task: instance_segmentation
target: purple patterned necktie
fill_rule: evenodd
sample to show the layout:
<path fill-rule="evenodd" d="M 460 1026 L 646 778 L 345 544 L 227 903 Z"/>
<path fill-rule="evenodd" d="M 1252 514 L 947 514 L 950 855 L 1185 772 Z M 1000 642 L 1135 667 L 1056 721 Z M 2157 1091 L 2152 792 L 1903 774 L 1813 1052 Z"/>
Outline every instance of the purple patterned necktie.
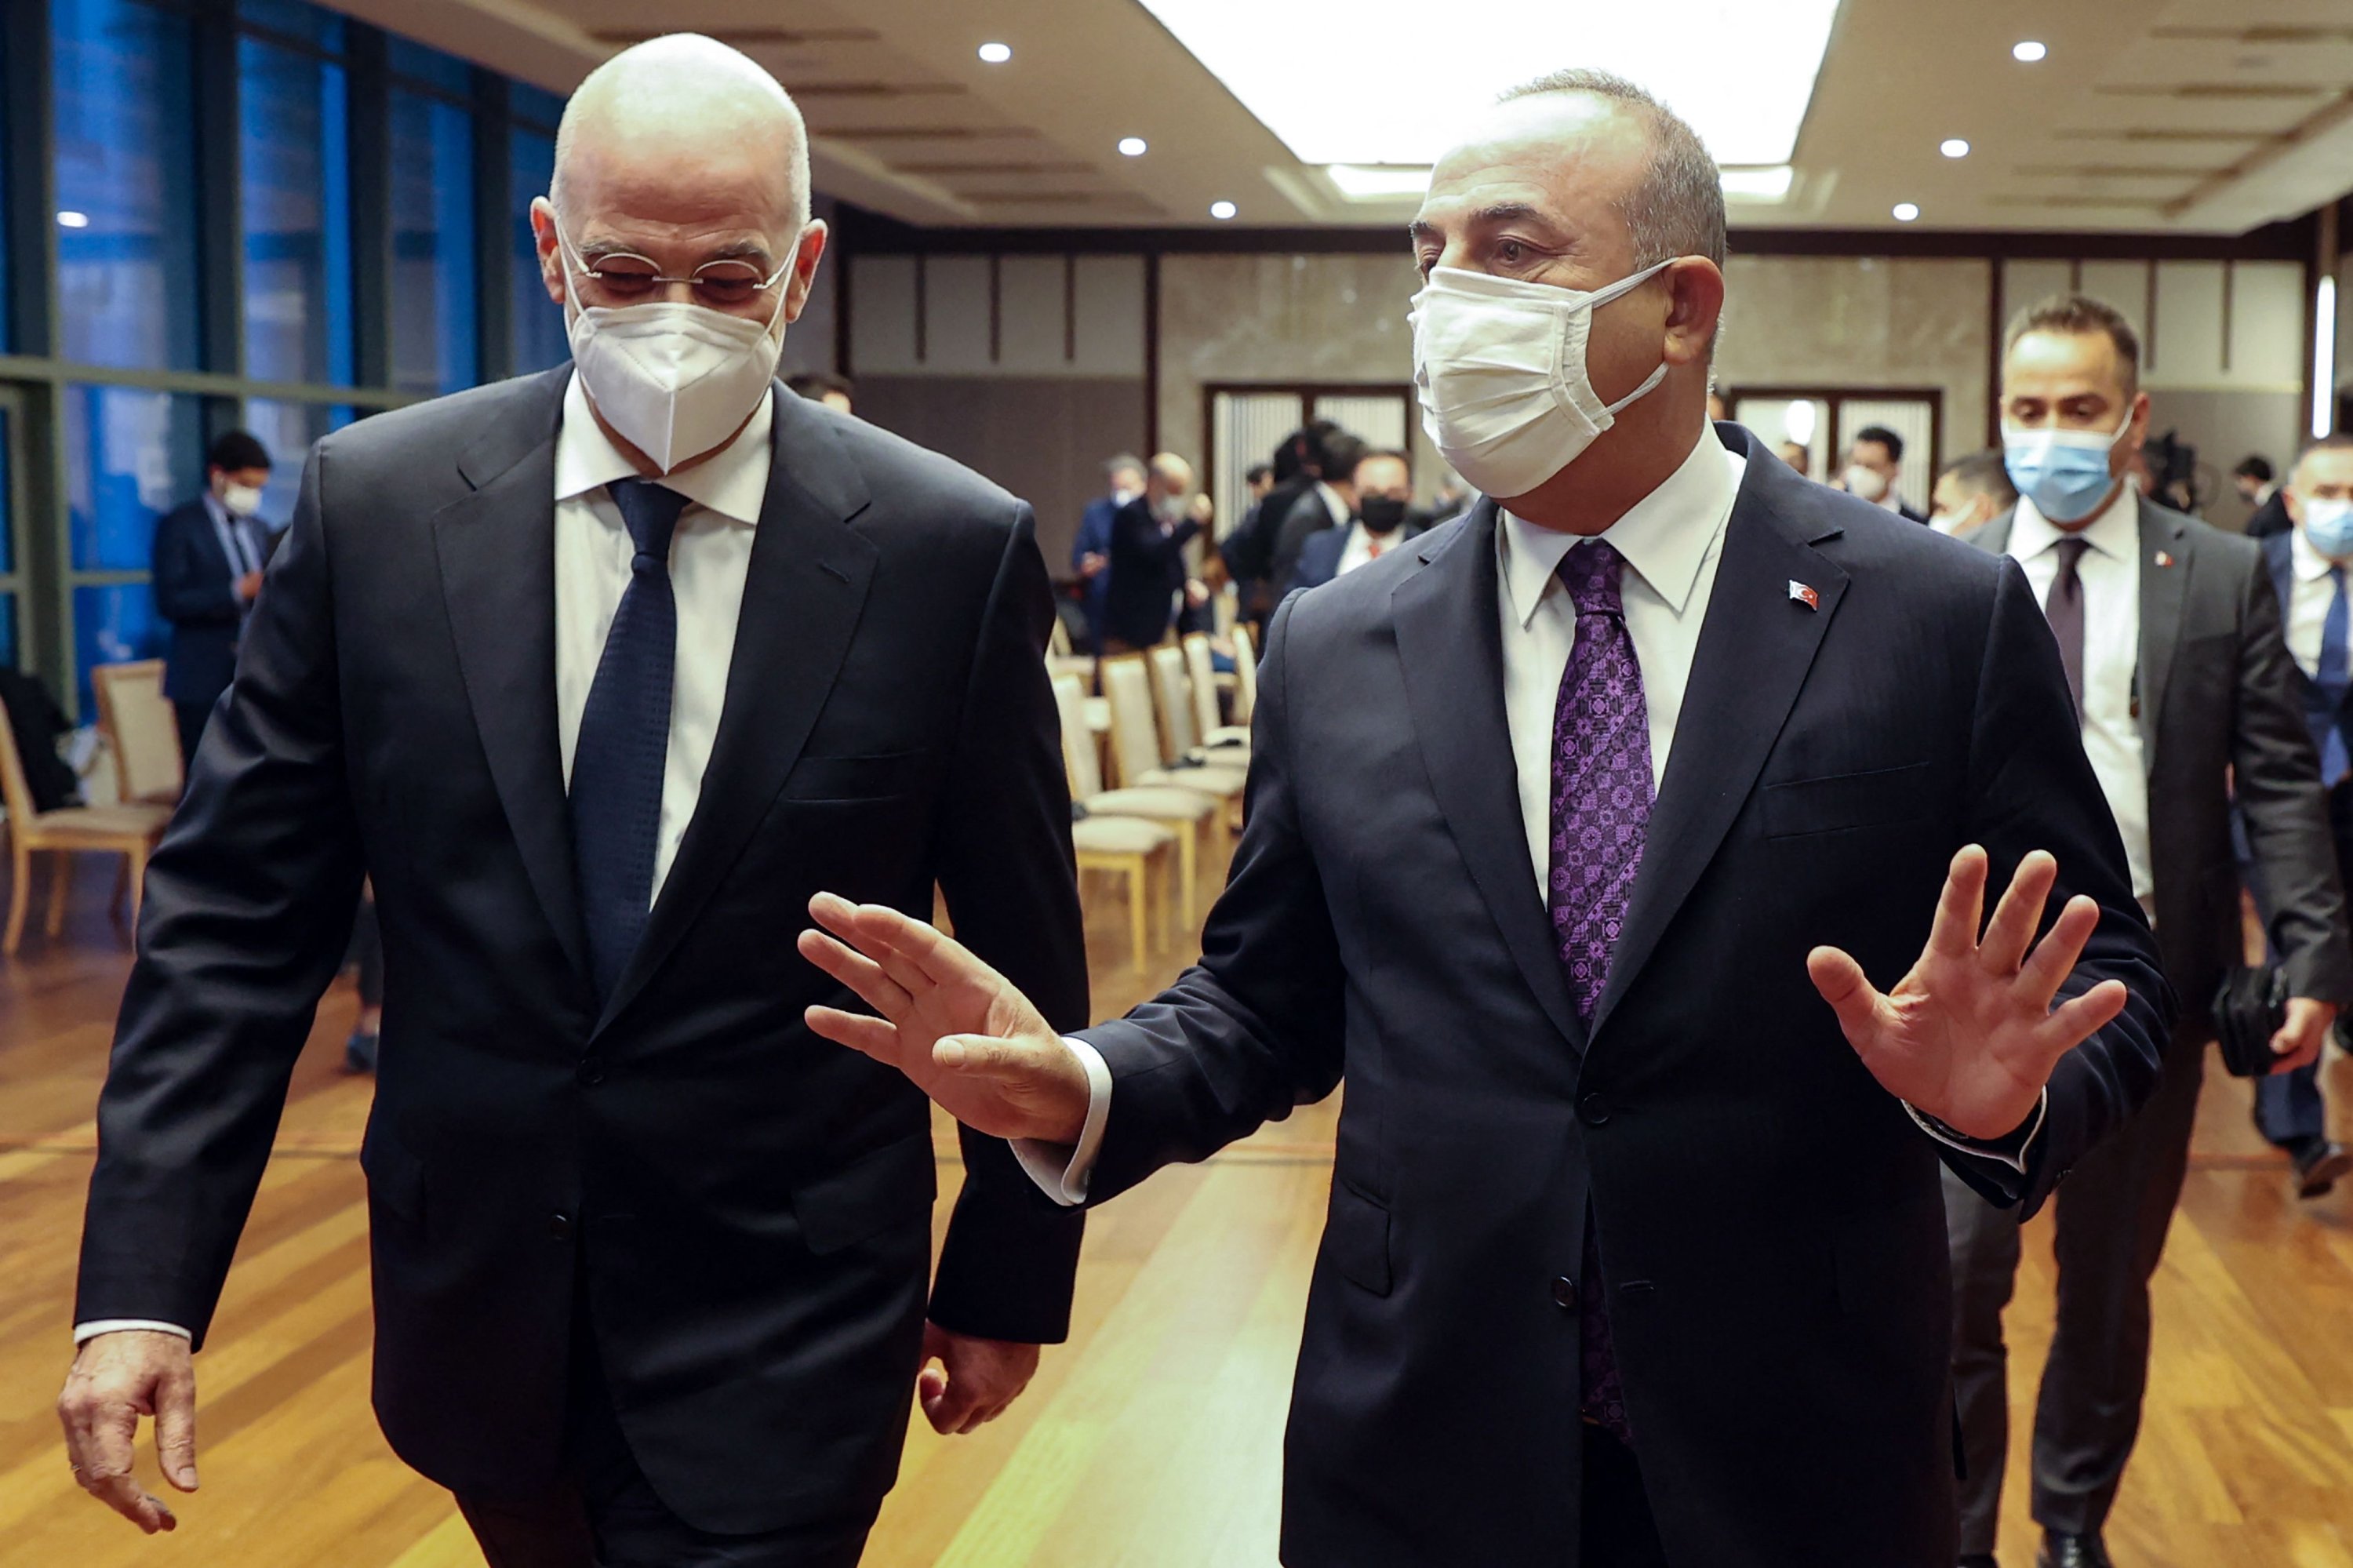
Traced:
<path fill-rule="evenodd" d="M 1622 557 L 1608 543 L 1588 539 L 1570 549 L 1558 570 L 1577 611 L 1574 640 L 1556 703 L 1553 743 L 1547 903 L 1558 951 L 1579 1018 L 1590 1023 L 1606 982 L 1644 846 L 1653 792 L 1647 706 L 1640 665 L 1625 624 L 1621 599 Z M 1588 1203 L 1580 1291 L 1583 1375 L 1582 1414 L 1626 1443 L 1632 1441 L 1607 1310 L 1594 1217 Z"/>

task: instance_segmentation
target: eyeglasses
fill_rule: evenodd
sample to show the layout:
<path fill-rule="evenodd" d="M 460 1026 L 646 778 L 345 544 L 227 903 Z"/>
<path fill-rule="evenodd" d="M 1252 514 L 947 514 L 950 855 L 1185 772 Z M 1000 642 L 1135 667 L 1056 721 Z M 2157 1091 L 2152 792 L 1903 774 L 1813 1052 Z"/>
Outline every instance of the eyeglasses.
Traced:
<path fill-rule="evenodd" d="M 679 283 L 691 286 L 699 302 L 718 309 L 740 308 L 765 292 L 791 269 L 789 260 L 764 277 L 750 261 L 723 258 L 704 263 L 687 276 L 663 275 L 653 260 L 635 253 L 617 252 L 601 257 L 596 266 L 587 266 L 558 226 L 558 240 L 580 275 L 595 281 L 602 292 L 620 302 L 642 302 Z"/>

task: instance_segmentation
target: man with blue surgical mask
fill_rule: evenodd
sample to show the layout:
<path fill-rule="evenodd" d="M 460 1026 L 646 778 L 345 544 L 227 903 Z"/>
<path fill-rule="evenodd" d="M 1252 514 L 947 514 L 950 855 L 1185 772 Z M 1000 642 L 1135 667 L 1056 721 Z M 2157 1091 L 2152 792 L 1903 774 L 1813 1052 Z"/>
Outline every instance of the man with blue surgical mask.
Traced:
<path fill-rule="evenodd" d="M 953 940 L 892 912 L 820 899 L 801 948 L 873 1007 L 813 1014 L 818 1031 L 906 1074 L 967 1125 L 1008 1138 L 1058 1202 L 1095 1204 L 1347 1084 L 1332 1195 L 1293 1386 L 1281 1555 L 1290 1568 L 1952 1566 L 1955 1537 L 1940 1160 L 2000 1201 L 2031 1206 L 2153 1083 L 2164 993 L 2046 630 L 2017 570 L 1790 472 L 1752 431 L 1706 418 L 1709 365 L 1727 282 L 1718 170 L 1689 123 L 1621 78 L 1571 69 L 1465 116 L 1412 228 L 1414 372 L 1428 435 L 1483 502 L 1278 609 L 1268 627 L 1247 825 L 1197 967 L 1124 1018 L 1063 1038 L 1008 978 Z"/>
<path fill-rule="evenodd" d="M 786 91 L 757 63 L 711 38 L 672 35 L 617 53 L 575 90 L 559 128 L 553 191 L 531 207 L 548 291 L 569 323 L 572 365 L 376 416 L 322 440 L 173 828 L 157 853 L 105 1091 L 79 1273 L 76 1358 L 58 1407 L 81 1485 L 150 1533 L 175 1523 L 131 1464 L 140 1416 L 153 1414 L 164 1478 L 195 1488 L 195 1385 L 216 1308 L 316 1002 L 337 967 L 364 870 L 386 956 L 376 1093 L 364 1146 L 375 1289 L 374 1408 L 394 1450 L 451 1492 L 491 1563 L 547 1568 L 632 1564 L 843 1568 L 860 1558 L 916 1406 L 940 1432 L 965 1432 L 1002 1413 L 1066 1324 L 1082 1221 L 1037 1192 L 1002 1142 L 973 1135 L 935 1270 L 930 1107 L 899 1075 L 812 1037 L 804 1012 L 849 994 L 791 951 L 787 933 L 819 886 L 929 916 L 937 887 L 960 935 L 1018 974 L 1064 1028 L 1087 1020 L 1087 974 L 1058 718 L 1042 657 L 1053 604 L 1029 506 L 964 467 L 777 387 L 774 371 L 827 242 L 810 209 L 806 126 Z"/>
<path fill-rule="evenodd" d="M 2137 1435 L 2150 1340 L 2149 1287 L 2184 1177 L 2216 992 L 2242 942 L 2231 825 L 2232 780 L 2257 868 L 2274 898 L 2270 929 L 2292 996 L 2272 1045 L 2279 1073 L 2310 1065 L 2353 987 L 2344 896 L 2276 599 L 2257 545 L 2151 503 L 2128 482 L 2149 417 L 2134 328 L 2109 304 L 2081 295 L 2053 297 L 2021 313 L 2008 334 L 2001 391 L 2005 463 L 2020 496 L 2015 507 L 1968 537 L 1979 549 L 2012 559 L 2045 611 L 2074 703 L 2082 747 L 2111 810 L 2139 906 L 2151 920 L 2168 979 L 2182 1005 L 2154 1097 L 2116 1135 L 2079 1160 L 2057 1196 L 2058 1316 L 2034 1423 L 2032 1515 L 2044 1531 L 2044 1568 L 2107 1568 L 2102 1532 Z M 2019 1218 L 1948 1178 L 1946 1195 L 1955 1298 L 1954 1380 L 1968 1466 L 1961 1491 L 1963 1564 L 1991 1565 L 2007 1439 L 2006 1357 L 2000 1322 L 2020 1258 Z M 2030 787 L 2002 782 L 2003 798 L 2023 810 Z"/>
<path fill-rule="evenodd" d="M 2278 494 L 2293 529 L 2261 539 L 2271 577 L 2280 598 L 2286 641 L 2298 671 L 2295 687 L 2319 760 L 2340 876 L 2353 882 L 2353 612 L 2348 612 L 2348 580 L 2353 574 L 2353 436 L 2340 433 L 2316 441 L 2303 453 Z M 2254 1102 L 2257 1125 L 2267 1139 L 2291 1155 L 2298 1196 L 2316 1199 L 2353 1169 L 2353 1152 L 2328 1138 L 2317 1062 L 2259 1083 Z M 2270 890 L 2258 874 L 2249 883 L 2268 926 L 2271 914 Z"/>

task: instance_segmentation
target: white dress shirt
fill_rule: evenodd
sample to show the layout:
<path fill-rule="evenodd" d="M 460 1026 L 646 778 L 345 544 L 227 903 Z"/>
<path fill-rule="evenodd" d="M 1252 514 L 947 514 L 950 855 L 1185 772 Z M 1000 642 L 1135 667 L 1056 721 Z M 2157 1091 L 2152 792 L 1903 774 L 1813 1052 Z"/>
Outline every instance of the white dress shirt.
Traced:
<path fill-rule="evenodd" d="M 2126 845 L 2134 895 L 2147 910 L 2153 900 L 2147 780 L 2143 742 L 2137 715 L 2141 559 L 2137 494 L 2124 485 L 2107 506 L 2073 534 L 2088 542 L 2078 564 L 2084 618 L 2083 745 Z M 2038 603 L 2046 603 L 2058 570 L 2057 544 L 2067 534 L 2038 512 L 2030 498 L 2018 502 L 2007 553 L 2020 563 Z"/>
<path fill-rule="evenodd" d="M 1654 791 L 1664 778 L 1731 515 L 1746 470 L 1746 457 L 1725 447 L 1709 425 L 1680 467 L 1599 535 L 1625 558 L 1620 605 L 1641 673 L 1648 714 Z M 1560 690 L 1572 649 L 1577 618 L 1571 596 L 1557 576 L 1559 564 L 1582 537 L 1548 529 L 1504 513 L 1496 532 L 1505 712 L 1537 900 L 1547 901 L 1554 726 Z M 1070 1147 L 1018 1140 L 1011 1146 L 1027 1172 L 1048 1195 L 1066 1206 L 1083 1202 L 1107 1118 L 1113 1080 L 1101 1054 L 1082 1039 L 1066 1039 L 1091 1084 L 1089 1109 L 1079 1142 Z M 1929 1136 L 2022 1171 L 2024 1152 L 2041 1128 L 2041 1107 L 2018 1158 L 1989 1152 L 1939 1131 L 1905 1107 Z"/>
<path fill-rule="evenodd" d="M 773 391 L 737 439 L 718 455 L 660 482 L 690 498 L 672 539 L 671 571 L 678 627 L 670 733 L 653 886 L 658 895 L 694 810 L 719 726 L 753 541 L 770 473 Z M 634 546 L 607 484 L 638 472 L 596 424 L 576 375 L 567 387 L 555 451 L 554 552 L 556 701 L 562 763 L 568 782 L 580 724 L 610 625 L 629 579 Z M 144 1319 L 109 1319 L 77 1324 L 76 1343 L 101 1333 L 138 1328 L 192 1337 L 184 1326 Z"/>
<path fill-rule="evenodd" d="M 1386 535 L 1374 536 L 1360 522 L 1352 521 L 1345 525 L 1348 531 L 1335 569 L 1335 576 L 1344 576 L 1404 543 L 1402 527 Z"/>

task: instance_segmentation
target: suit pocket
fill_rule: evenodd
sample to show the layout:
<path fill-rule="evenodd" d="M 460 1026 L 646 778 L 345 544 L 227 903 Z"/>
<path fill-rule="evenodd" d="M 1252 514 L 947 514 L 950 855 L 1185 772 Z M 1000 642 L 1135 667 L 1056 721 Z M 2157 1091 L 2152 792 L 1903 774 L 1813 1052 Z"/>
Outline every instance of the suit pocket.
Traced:
<path fill-rule="evenodd" d="M 936 1174 L 928 1126 L 923 1131 L 869 1152 L 839 1170 L 795 1189 L 792 1206 L 807 1248 L 818 1255 L 839 1251 L 869 1238 L 894 1224 L 923 1224 L 936 1192 Z"/>
<path fill-rule="evenodd" d="M 1342 1182 L 1334 1182 L 1323 1249 L 1325 1255 L 1343 1276 L 1376 1296 L 1388 1296 L 1393 1285 L 1389 1249 L 1390 1211 Z"/>
<path fill-rule="evenodd" d="M 799 800 L 860 800 L 903 795 L 914 791 L 925 778 L 932 753 L 920 749 L 892 753 L 852 756 L 804 756 L 795 765 L 785 785 L 785 798 Z"/>
<path fill-rule="evenodd" d="M 1921 820 L 1927 812 L 1928 766 L 1925 764 L 1767 784 L 1760 791 L 1763 828 L 1767 838 L 1784 838 L 1878 827 Z"/>
<path fill-rule="evenodd" d="M 425 1168 L 422 1160 L 383 1125 L 381 1115 L 372 1111 L 364 1134 L 360 1160 L 373 1209 L 397 1214 L 421 1225 L 425 1212 Z"/>

